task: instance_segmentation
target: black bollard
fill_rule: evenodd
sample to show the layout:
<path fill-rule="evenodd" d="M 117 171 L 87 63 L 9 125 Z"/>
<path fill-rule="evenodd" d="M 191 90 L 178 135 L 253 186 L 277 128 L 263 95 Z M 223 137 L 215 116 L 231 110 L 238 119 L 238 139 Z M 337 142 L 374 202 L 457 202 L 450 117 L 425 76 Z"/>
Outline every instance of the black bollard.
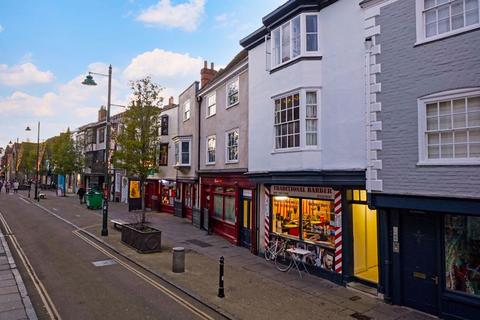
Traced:
<path fill-rule="evenodd" d="M 219 271 L 219 284 L 218 293 L 218 297 L 223 298 L 225 297 L 224 290 L 224 256 L 220 257 L 220 263 L 219 261 L 220 266 Z"/>

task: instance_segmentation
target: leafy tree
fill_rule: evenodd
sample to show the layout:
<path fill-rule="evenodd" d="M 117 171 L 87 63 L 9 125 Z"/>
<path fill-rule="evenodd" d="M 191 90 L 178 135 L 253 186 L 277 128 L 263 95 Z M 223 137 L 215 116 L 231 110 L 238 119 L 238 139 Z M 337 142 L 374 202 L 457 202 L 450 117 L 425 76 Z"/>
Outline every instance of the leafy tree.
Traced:
<path fill-rule="evenodd" d="M 35 172 L 35 167 L 37 159 L 36 150 L 36 144 L 28 142 L 23 142 L 20 147 L 21 159 L 18 159 L 19 163 L 19 171 L 23 173 L 27 181 L 30 176 Z"/>
<path fill-rule="evenodd" d="M 154 166 L 157 153 L 156 149 L 159 139 L 159 123 L 160 107 L 164 99 L 159 95 L 163 89 L 158 85 L 152 82 L 150 76 L 146 78 L 131 82 L 131 88 L 133 92 L 132 100 L 123 115 L 123 129 L 116 138 L 118 147 L 113 156 L 114 163 L 116 167 L 125 169 L 130 176 L 138 178 L 140 182 L 140 194 L 142 205 L 141 225 L 143 226 L 146 218 L 145 199 L 144 195 L 145 191 L 145 183 Z"/>
<path fill-rule="evenodd" d="M 56 174 L 66 176 L 80 171 L 83 166 L 83 161 L 80 150 L 77 147 L 73 139 L 72 138 L 72 134 L 68 128 L 67 131 L 59 135 L 56 139 L 52 139 L 50 149 L 51 147 L 50 164 L 53 168 L 53 172 Z M 65 183 L 64 185 L 64 196 L 65 194 Z"/>

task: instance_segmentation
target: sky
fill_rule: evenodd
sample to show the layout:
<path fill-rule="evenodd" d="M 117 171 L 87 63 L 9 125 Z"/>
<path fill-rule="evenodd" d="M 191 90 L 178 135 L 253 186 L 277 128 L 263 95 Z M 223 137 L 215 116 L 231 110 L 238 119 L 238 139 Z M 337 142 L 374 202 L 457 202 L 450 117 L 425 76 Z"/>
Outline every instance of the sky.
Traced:
<path fill-rule="evenodd" d="M 178 102 L 178 94 L 194 81 L 199 80 L 203 60 L 214 62 L 216 67 L 226 65 L 241 49 L 238 41 L 260 27 L 262 17 L 286 1 L 284 0 L 87 0 L 82 1 L 64 0 L 0 0 L 0 147 L 5 147 L 9 141 L 37 141 L 37 122 L 41 123 L 40 140 L 57 135 L 69 128 L 73 130 L 84 124 L 96 121 L 98 109 L 107 102 L 107 77 L 93 76 L 98 85 L 94 87 L 80 85 L 88 71 L 107 73 L 109 64 L 113 65 L 112 104 L 128 104 L 130 92 L 129 81 L 149 76 L 164 89 L 162 93 L 167 101 L 171 95 Z M 122 110 L 112 106 L 112 115 Z M 34 130 L 28 132 L 24 130 L 28 126 Z"/>

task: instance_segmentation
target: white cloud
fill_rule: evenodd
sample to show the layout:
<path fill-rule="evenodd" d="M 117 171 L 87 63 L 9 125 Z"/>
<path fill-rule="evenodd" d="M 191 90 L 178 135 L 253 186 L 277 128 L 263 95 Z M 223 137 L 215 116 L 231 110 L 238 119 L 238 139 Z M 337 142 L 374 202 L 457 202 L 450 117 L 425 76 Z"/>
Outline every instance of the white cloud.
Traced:
<path fill-rule="evenodd" d="M 0 32 L 3 32 L 4 30 L 4 28 L 1 24 L 0 26 Z"/>
<path fill-rule="evenodd" d="M 172 5 L 171 0 L 160 0 L 157 4 L 152 6 L 140 13 L 140 14 L 136 19 L 150 25 L 155 25 L 170 28 L 178 28 L 190 32 L 196 30 L 204 13 L 205 7 L 205 0 L 189 0 L 186 2 Z"/>
<path fill-rule="evenodd" d="M 54 80 L 54 76 L 52 72 L 48 71 L 42 71 L 38 69 L 35 65 L 29 62 L 28 62 L 17 65 L 9 66 L 5 64 L 0 64 L 0 83 L 10 86 L 24 86 L 34 84 L 43 84 L 51 82 Z"/>
<path fill-rule="evenodd" d="M 175 97 L 188 85 L 192 82 L 200 78 L 200 70 L 203 65 L 203 59 L 200 57 L 192 57 L 187 53 L 183 54 L 159 49 L 154 50 L 143 53 L 132 59 L 130 63 L 126 68 L 123 73 L 124 78 L 130 80 L 136 80 L 146 76 L 150 76 L 165 89 L 163 93 L 165 97 L 172 95 Z"/>
<path fill-rule="evenodd" d="M 30 95 L 26 93 L 19 91 L 14 91 L 10 96 L 6 97 L 0 97 L 0 109 L 3 115 L 5 116 L 9 114 L 18 115 L 32 115 L 37 117 L 41 117 L 50 116 L 54 114 L 53 104 L 57 97 L 57 95 L 51 92 L 47 93 L 42 96 L 38 97 Z"/>

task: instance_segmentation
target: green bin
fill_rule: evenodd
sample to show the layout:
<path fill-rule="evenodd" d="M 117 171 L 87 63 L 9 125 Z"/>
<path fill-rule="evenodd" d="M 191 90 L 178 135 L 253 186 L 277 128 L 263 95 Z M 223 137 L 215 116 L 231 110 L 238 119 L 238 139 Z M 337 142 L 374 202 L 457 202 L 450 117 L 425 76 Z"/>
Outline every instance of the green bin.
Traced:
<path fill-rule="evenodd" d="M 95 190 L 91 190 L 93 191 L 89 191 L 85 196 L 86 196 L 86 202 L 87 208 L 92 209 L 101 209 L 102 205 L 102 197 L 103 199 L 102 193 L 99 192 Z"/>

